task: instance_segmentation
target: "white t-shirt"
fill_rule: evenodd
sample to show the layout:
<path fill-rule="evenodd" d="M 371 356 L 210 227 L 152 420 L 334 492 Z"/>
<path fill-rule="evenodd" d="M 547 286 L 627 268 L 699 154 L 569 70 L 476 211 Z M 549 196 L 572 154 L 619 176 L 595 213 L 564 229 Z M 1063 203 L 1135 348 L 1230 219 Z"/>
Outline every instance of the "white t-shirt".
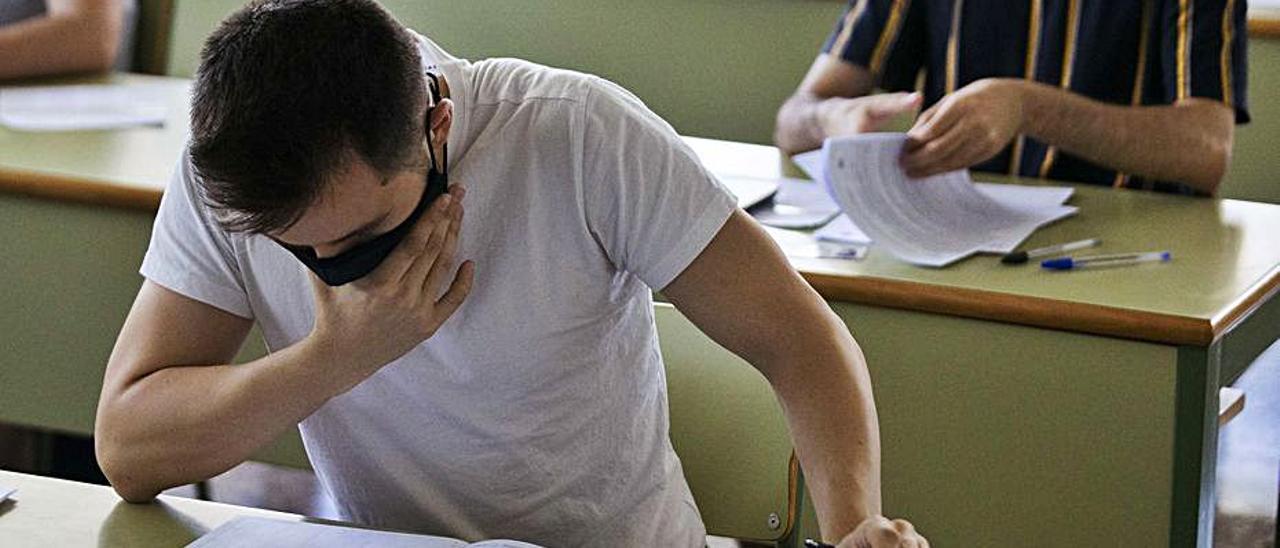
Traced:
<path fill-rule="evenodd" d="M 299 425 L 307 450 L 320 479 L 346 518 L 362 524 L 472 539 L 504 537 L 553 546 L 703 546 L 705 531 L 669 439 L 665 378 L 654 326 L 650 288 L 666 287 L 704 249 L 735 208 L 735 202 L 671 128 L 626 90 L 599 78 L 507 58 L 470 63 L 453 58 L 423 39 L 424 65 L 444 73 L 456 106 L 449 142 L 450 182 L 467 187 L 467 217 L 461 229 L 458 258 L 476 262 L 474 287 L 466 303 L 428 340 L 348 392 L 332 399 Z M 307 336 L 314 322 L 311 290 L 305 267 L 267 237 L 226 233 L 194 196 L 195 175 L 185 156 L 162 202 L 141 274 L 163 287 L 259 323 L 270 350 L 280 350 Z"/>

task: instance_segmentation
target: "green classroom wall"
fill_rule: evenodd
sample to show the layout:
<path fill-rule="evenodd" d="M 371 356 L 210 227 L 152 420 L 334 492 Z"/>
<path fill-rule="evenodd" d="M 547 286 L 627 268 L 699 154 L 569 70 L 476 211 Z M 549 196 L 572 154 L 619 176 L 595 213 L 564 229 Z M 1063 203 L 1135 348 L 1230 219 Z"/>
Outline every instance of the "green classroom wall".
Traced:
<path fill-rule="evenodd" d="M 846 3 L 842 0 L 653 0 L 646 2 L 602 2 L 595 0 L 550 0 L 519 2 L 500 0 L 383 0 L 383 4 L 409 26 L 428 35 L 454 54 L 471 59 L 501 56 L 524 58 L 545 64 L 600 74 L 632 90 L 682 134 L 770 144 L 776 109 L 798 83 Z M 1233 165 L 1222 191 L 1222 196 L 1280 203 L 1280 188 L 1273 175 L 1272 143 L 1280 136 L 1280 105 L 1270 98 L 1280 82 L 1280 41 L 1253 38 L 1249 49 L 1250 93 L 1253 123 L 1238 130 Z M 194 71 L 203 39 L 219 21 L 244 2 L 240 0 L 174 0 L 173 23 L 168 43 L 168 74 L 189 77 Z"/>

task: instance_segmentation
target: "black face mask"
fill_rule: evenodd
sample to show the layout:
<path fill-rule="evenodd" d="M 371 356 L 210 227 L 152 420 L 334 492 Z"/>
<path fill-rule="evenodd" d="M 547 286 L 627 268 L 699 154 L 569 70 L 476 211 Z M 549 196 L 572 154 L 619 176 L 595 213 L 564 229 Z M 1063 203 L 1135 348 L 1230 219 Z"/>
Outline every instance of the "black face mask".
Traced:
<path fill-rule="evenodd" d="M 436 158 L 430 141 L 429 110 L 427 117 L 427 132 L 428 150 L 431 164 L 426 179 L 426 185 L 418 204 L 408 218 L 393 229 L 331 257 L 319 258 L 311 247 L 291 245 L 276 241 L 287 250 L 329 286 L 340 286 L 368 275 L 382 262 L 413 228 L 417 221 L 437 198 L 448 190 L 447 142 L 442 146 L 443 154 L 440 171 L 436 171 Z M 430 75 L 434 104 L 439 105 L 440 97 L 434 75 Z"/>

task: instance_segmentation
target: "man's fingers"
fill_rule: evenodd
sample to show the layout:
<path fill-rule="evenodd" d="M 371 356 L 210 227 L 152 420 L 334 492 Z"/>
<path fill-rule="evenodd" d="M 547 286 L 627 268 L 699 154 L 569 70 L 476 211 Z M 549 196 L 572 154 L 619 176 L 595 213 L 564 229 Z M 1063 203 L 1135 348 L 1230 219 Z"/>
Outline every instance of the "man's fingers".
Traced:
<path fill-rule="evenodd" d="M 874 119 L 881 119 L 912 111 L 919 107 L 922 99 L 920 92 L 904 93 L 894 93 L 882 94 L 873 96 L 866 109 L 868 116 Z"/>
<path fill-rule="evenodd" d="M 417 222 L 399 245 L 394 248 L 383 262 L 372 274 L 380 279 L 397 281 L 403 278 L 429 242 L 434 230 L 442 219 L 446 219 L 447 209 L 453 199 L 448 194 L 444 194 L 428 207 L 428 211 Z"/>
<path fill-rule="evenodd" d="M 884 523 L 879 526 L 872 529 L 867 536 L 871 543 L 871 546 L 877 548 L 898 548 L 904 536 L 900 533 L 889 524 L 887 518 Z"/>
<path fill-rule="evenodd" d="M 955 102 L 948 96 L 925 112 L 907 133 L 909 147 L 926 144 L 951 130 L 952 126 L 959 122 L 962 117 L 959 109 L 954 106 Z"/>
<path fill-rule="evenodd" d="M 951 130 L 913 150 L 905 152 L 901 159 L 901 165 L 908 175 L 916 178 L 934 174 L 940 172 L 939 168 L 947 161 L 951 159 L 955 152 L 964 147 L 968 138 L 967 133 L 963 127 L 955 127 Z"/>
<path fill-rule="evenodd" d="M 922 539 L 917 533 L 911 523 L 902 519 L 896 519 L 891 522 L 893 527 L 900 537 L 899 543 L 902 548 L 921 548 L 921 543 Z"/>
<path fill-rule="evenodd" d="M 436 317 L 442 322 L 453 314 L 463 303 L 469 294 L 473 285 L 475 264 L 471 261 L 465 261 L 459 268 L 448 290 L 436 302 Z"/>
<path fill-rule="evenodd" d="M 416 252 L 409 267 L 405 272 L 401 282 L 407 284 L 416 284 L 415 287 L 421 287 L 431 268 L 437 261 L 444 249 L 456 202 L 452 202 L 442 216 L 431 219 L 430 233 L 427 239 Z"/>
<path fill-rule="evenodd" d="M 311 283 L 314 297 L 317 302 L 325 302 L 330 299 L 332 289 L 325 283 L 313 272 L 309 269 L 306 270 L 307 275 Z"/>
<path fill-rule="evenodd" d="M 443 284 L 452 266 L 458 243 L 461 225 L 465 212 L 461 203 L 456 203 L 451 209 L 451 216 L 444 235 L 443 246 L 437 258 L 430 264 L 420 262 L 414 265 L 415 269 L 427 268 L 426 273 L 422 280 L 422 290 L 428 299 L 434 300 Z M 413 279 L 418 279 L 415 272 Z"/>

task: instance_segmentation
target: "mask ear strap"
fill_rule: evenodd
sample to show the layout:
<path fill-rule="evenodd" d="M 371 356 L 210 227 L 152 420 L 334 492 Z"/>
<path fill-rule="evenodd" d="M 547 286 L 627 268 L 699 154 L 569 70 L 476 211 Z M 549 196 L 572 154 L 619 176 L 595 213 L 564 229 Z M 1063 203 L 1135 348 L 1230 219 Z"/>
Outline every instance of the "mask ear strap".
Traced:
<path fill-rule="evenodd" d="M 439 105 L 442 100 L 438 76 L 432 73 L 428 72 L 426 76 L 428 80 L 428 89 L 431 97 L 432 103 L 428 110 L 425 122 L 429 156 L 432 169 L 437 165 L 437 161 L 431 141 L 430 120 L 430 113 Z M 448 156 L 447 141 L 442 144 L 443 158 L 440 163 L 444 174 L 448 174 Z"/>

